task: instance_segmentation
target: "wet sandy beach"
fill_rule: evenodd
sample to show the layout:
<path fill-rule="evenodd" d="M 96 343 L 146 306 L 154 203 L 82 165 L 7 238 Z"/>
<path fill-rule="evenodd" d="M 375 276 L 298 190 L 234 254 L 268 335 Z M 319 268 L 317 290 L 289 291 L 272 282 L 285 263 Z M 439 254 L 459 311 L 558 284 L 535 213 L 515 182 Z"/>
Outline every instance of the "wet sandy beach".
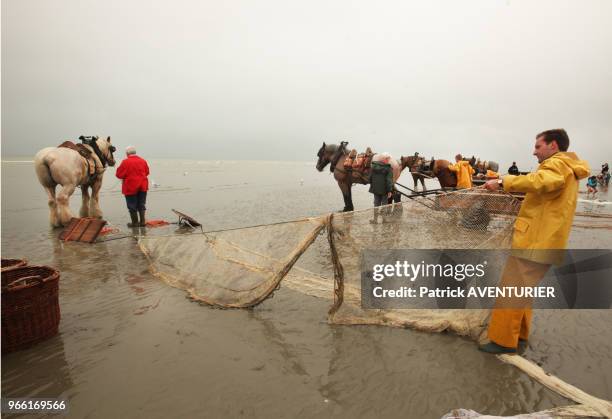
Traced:
<path fill-rule="evenodd" d="M 69 417 L 81 418 L 136 417 L 384 417 L 437 418 L 459 406 L 494 415 L 527 413 L 572 403 L 539 385 L 517 369 L 477 350 L 474 342 L 450 334 L 429 334 L 407 330 L 368 326 L 337 326 L 326 323 L 330 301 L 307 296 L 285 288 L 253 310 L 218 310 L 189 301 L 183 291 L 168 286 L 149 273 L 147 261 L 132 237 L 95 244 L 63 243 L 57 240 L 58 231 L 49 228 L 45 193 L 35 179 L 32 163 L 2 163 L 2 257 L 25 257 L 33 264 L 48 264 L 61 270 L 60 301 L 62 316 L 59 334 L 46 342 L 2 357 L 2 397 L 57 397 L 69 400 Z M 310 163 L 160 161 L 151 161 L 151 180 L 160 185 L 148 194 L 149 219 L 176 220 L 170 209 L 181 209 L 203 223 L 206 230 L 255 225 L 322 214 L 341 209 L 342 198 L 328 171 L 319 174 Z M 532 337 L 524 356 L 562 379 L 595 396 L 612 400 L 612 311 L 545 311 L 535 312 Z M 127 232 L 128 214 L 112 167 L 106 174 L 100 201 L 106 220 Z M 610 229 L 578 229 L 571 234 L 570 247 L 612 248 Z M 363 186 L 356 186 L 353 195 L 356 208 L 369 208 L 371 196 Z M 579 211 L 612 212 L 609 204 L 581 203 Z M 176 225 L 147 231 L 156 235 L 175 231 Z M 77 192 L 70 202 L 75 215 L 81 197 Z M 411 185 L 407 175 L 399 181 Z M 575 222 L 592 223 L 586 217 Z"/>

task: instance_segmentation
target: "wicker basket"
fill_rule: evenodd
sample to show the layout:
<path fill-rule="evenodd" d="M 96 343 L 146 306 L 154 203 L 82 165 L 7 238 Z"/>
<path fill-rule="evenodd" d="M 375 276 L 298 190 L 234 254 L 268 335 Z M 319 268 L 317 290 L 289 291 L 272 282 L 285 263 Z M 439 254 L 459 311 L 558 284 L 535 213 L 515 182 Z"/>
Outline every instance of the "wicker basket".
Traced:
<path fill-rule="evenodd" d="M 1 259 L 1 271 L 3 272 L 27 265 L 27 261 L 23 259 Z"/>
<path fill-rule="evenodd" d="M 59 271 L 45 266 L 25 266 L 2 272 L 1 277 L 1 298 L 2 302 L 1 315 L 2 341 L 1 348 L 2 354 L 26 347 L 51 337 L 57 334 L 60 318 L 59 297 Z"/>

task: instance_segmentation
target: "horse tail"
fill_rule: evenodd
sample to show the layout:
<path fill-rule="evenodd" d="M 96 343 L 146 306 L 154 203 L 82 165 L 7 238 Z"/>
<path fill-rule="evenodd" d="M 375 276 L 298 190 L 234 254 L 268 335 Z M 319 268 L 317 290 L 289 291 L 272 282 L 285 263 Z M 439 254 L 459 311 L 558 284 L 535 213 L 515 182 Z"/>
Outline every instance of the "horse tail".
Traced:
<path fill-rule="evenodd" d="M 37 153 L 34 159 L 34 164 L 36 173 L 40 183 L 45 187 L 54 187 L 58 184 L 53 177 L 49 164 L 49 148 L 41 150 Z"/>

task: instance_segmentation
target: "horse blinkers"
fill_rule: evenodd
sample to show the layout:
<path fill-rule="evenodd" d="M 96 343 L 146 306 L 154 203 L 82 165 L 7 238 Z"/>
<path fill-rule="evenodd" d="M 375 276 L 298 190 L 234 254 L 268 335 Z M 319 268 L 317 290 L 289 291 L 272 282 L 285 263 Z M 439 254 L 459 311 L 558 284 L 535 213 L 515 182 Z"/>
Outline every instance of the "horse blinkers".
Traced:
<path fill-rule="evenodd" d="M 317 154 L 318 158 L 318 160 L 316 165 L 316 169 L 321 172 L 327 163 L 323 161 L 323 160 L 325 153 L 326 145 L 324 141 L 323 144 Z"/>

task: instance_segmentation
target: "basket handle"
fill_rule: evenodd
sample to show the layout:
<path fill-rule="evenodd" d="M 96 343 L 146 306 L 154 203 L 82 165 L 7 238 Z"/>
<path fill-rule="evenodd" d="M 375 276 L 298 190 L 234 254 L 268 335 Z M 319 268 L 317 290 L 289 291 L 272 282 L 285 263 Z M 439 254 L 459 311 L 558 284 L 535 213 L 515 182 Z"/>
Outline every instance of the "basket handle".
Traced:
<path fill-rule="evenodd" d="M 17 279 L 11 282 L 7 285 L 7 289 L 13 289 L 17 287 L 19 283 L 21 283 L 29 280 L 33 280 L 37 282 L 36 286 L 37 285 L 43 282 L 42 278 L 38 275 L 31 275 L 33 276 L 29 276 Z"/>

